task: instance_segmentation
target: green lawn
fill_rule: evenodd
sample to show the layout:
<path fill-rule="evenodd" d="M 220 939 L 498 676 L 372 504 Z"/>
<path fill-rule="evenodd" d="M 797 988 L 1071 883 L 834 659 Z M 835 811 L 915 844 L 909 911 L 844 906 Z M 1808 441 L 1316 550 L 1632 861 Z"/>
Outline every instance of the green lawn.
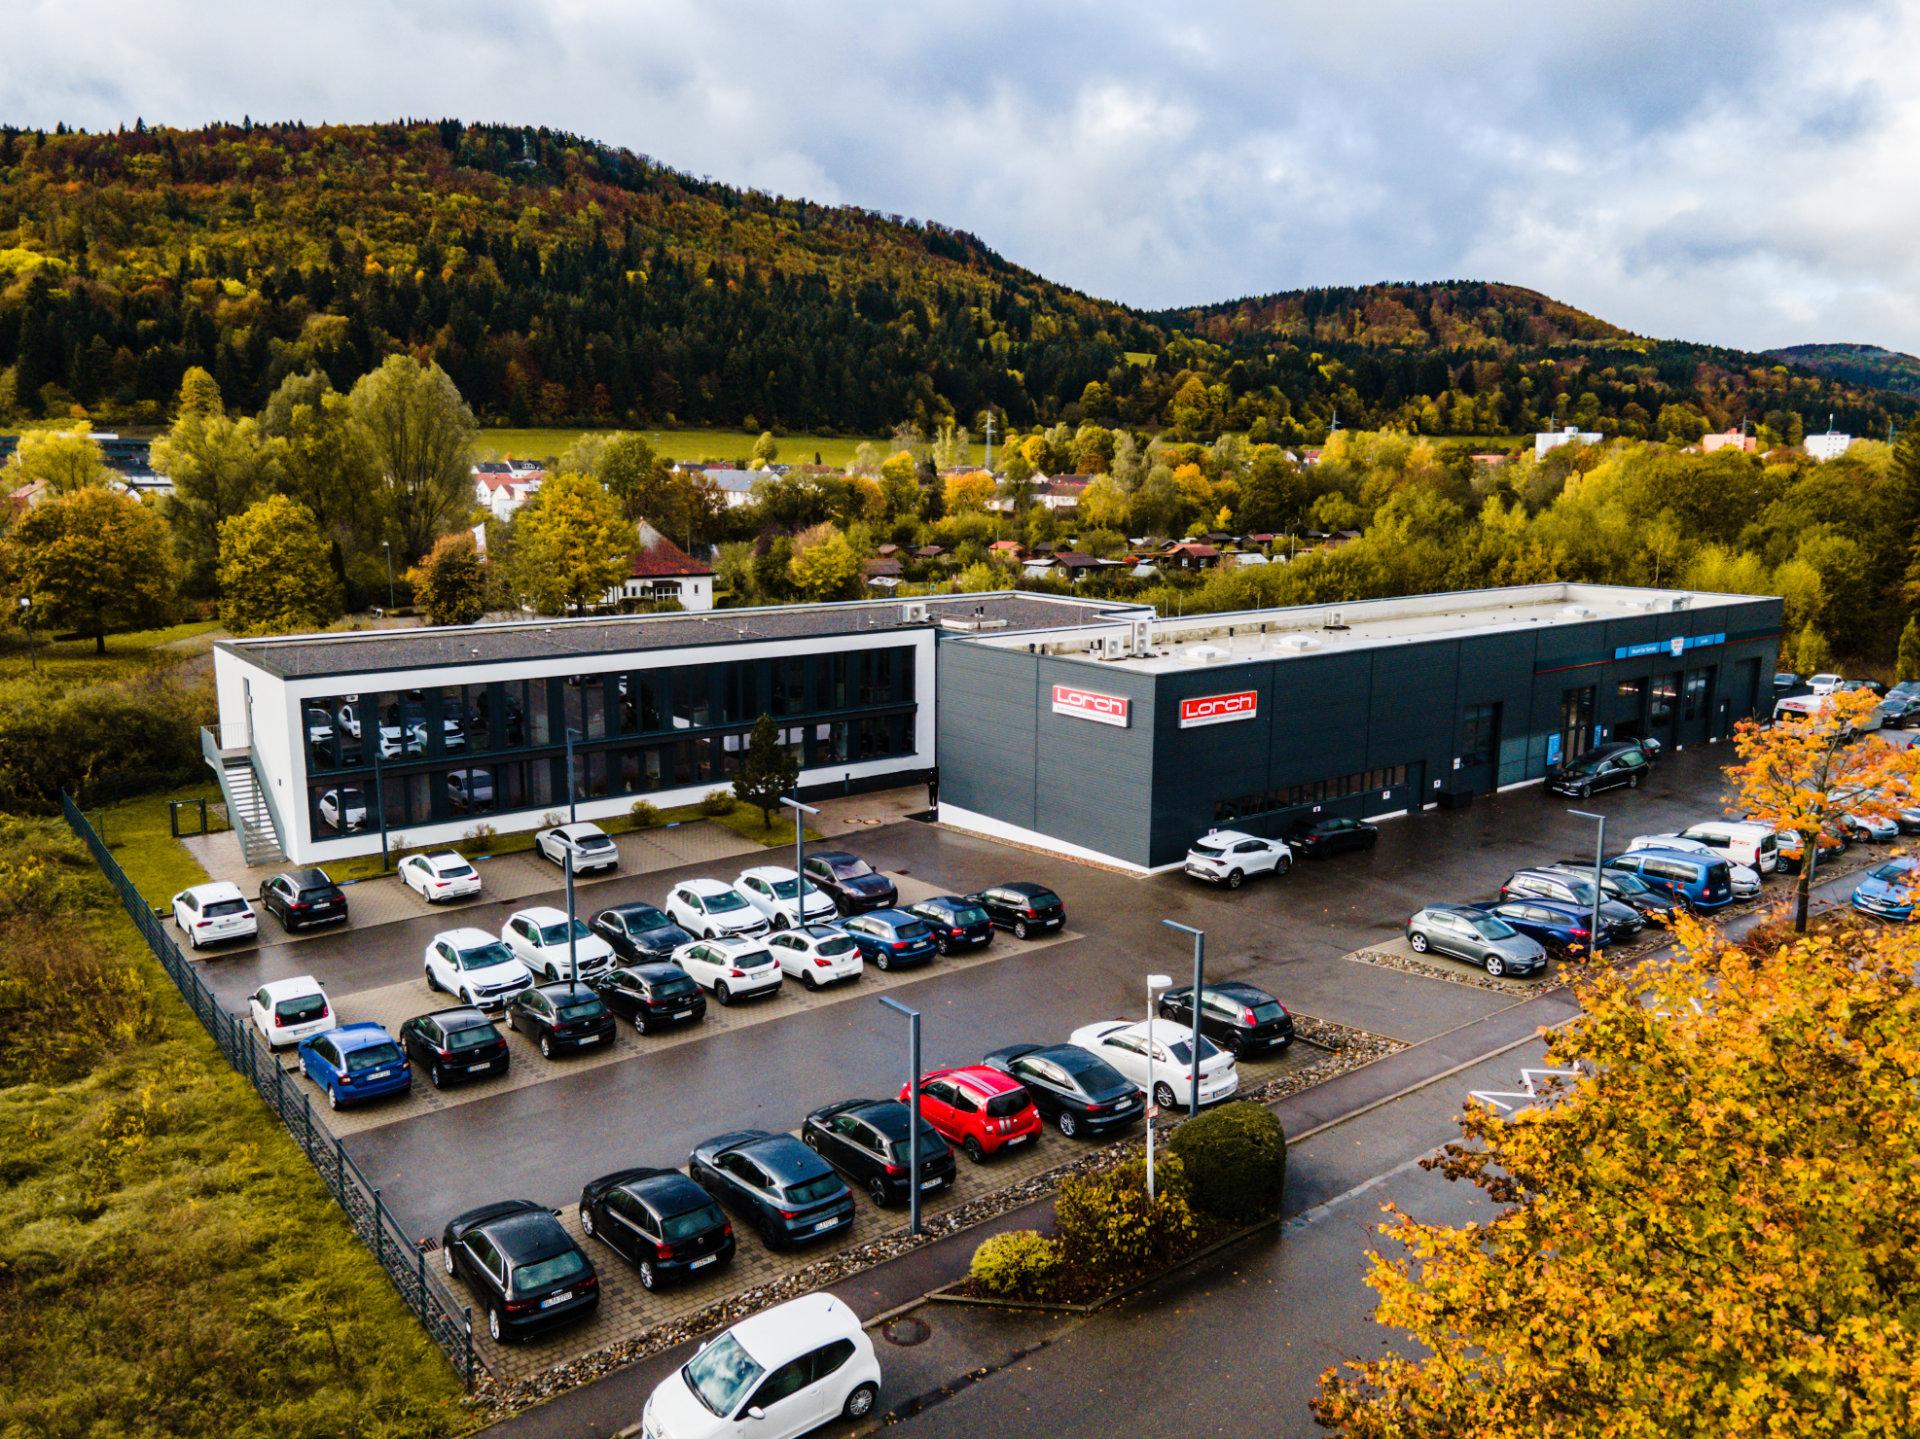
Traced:
<path fill-rule="evenodd" d="M 758 435 L 736 430 L 691 428 L 642 431 L 654 450 L 668 459 L 684 461 L 746 460 Z M 481 459 L 522 458 L 554 460 L 579 437 L 592 431 L 579 428 L 491 429 L 480 430 L 474 448 Z M 788 463 L 813 463 L 818 453 L 821 463 L 842 467 L 851 463 L 863 438 L 802 435 L 776 435 L 780 461 Z M 971 453 L 972 462 L 981 462 L 984 445 L 974 442 Z M 886 445 L 886 437 L 874 437 L 871 442 Z"/>
<path fill-rule="evenodd" d="M 163 908 L 177 892 L 209 877 L 187 848 L 171 835 L 168 804 L 172 800 L 209 800 L 209 830 L 228 828 L 210 807 L 221 800 L 218 784 L 211 781 L 91 810 L 89 816 L 116 859 L 147 901 Z M 198 822 L 197 812 L 181 814 L 182 828 L 190 831 Z"/>
<path fill-rule="evenodd" d="M 79 686 L 127 678 L 155 664 L 172 662 L 183 656 L 210 647 L 217 623 L 197 621 L 166 628 L 108 636 L 105 656 L 95 655 L 93 640 L 64 640 L 0 649 L 0 702 L 27 697 L 31 694 L 48 695 Z"/>

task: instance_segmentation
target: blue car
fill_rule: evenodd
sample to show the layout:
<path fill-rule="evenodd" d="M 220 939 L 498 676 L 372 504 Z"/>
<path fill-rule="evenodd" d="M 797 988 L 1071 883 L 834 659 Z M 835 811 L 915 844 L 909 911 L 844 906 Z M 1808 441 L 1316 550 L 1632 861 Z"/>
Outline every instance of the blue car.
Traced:
<path fill-rule="evenodd" d="M 411 1065 L 402 1050 L 389 1033 L 378 1023 L 364 1022 L 333 1028 L 303 1042 L 297 1051 L 306 1077 L 326 1091 L 329 1107 L 335 1109 L 411 1090 Z"/>
<path fill-rule="evenodd" d="M 1915 898 L 1920 886 L 1920 859 L 1904 857 L 1889 861 L 1873 869 L 1851 895 L 1851 904 L 1857 910 L 1880 918 L 1909 921 L 1915 917 Z"/>
<path fill-rule="evenodd" d="M 1535 940 L 1550 950 L 1563 954 L 1575 949 L 1585 952 L 1590 946 L 1591 911 L 1577 904 L 1526 896 L 1471 907 L 1504 920 L 1513 929 Z M 1598 946 L 1604 948 L 1625 937 L 1603 912 Z"/>
<path fill-rule="evenodd" d="M 843 919 L 838 926 L 860 948 L 863 958 L 884 971 L 898 965 L 919 963 L 932 959 L 940 949 L 933 931 L 927 920 L 899 908 L 883 908 Z"/>
<path fill-rule="evenodd" d="M 906 906 L 910 913 L 926 921 L 933 930 L 938 950 L 943 954 L 955 950 L 973 948 L 991 943 L 995 927 L 985 910 L 971 901 L 954 895 L 941 895 Z"/>

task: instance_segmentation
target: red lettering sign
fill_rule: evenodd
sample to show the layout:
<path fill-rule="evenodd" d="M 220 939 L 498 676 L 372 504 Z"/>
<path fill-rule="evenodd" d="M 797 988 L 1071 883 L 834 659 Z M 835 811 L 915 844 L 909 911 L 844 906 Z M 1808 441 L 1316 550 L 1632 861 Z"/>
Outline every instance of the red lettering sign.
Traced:
<path fill-rule="evenodd" d="M 1257 691 L 1244 691 L 1227 694 L 1189 698 L 1180 703 L 1179 728 L 1187 728 L 1250 719 L 1257 715 Z"/>
<path fill-rule="evenodd" d="M 1130 702 L 1127 698 L 1092 691 L 1069 685 L 1057 684 L 1052 687 L 1052 712 L 1119 727 L 1129 726 Z"/>

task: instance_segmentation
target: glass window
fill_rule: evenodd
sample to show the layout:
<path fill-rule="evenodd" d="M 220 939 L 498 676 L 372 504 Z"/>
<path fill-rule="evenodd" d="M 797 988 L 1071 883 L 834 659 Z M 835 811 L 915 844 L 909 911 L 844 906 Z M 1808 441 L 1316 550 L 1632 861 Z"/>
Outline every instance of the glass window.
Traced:
<path fill-rule="evenodd" d="M 1688 672 L 1685 678 L 1682 717 L 1684 721 L 1694 721 L 1705 716 L 1708 706 L 1709 671 L 1702 669 Z"/>
<path fill-rule="evenodd" d="M 776 659 L 771 666 L 771 713 L 777 716 L 796 714 L 806 709 L 806 663 L 803 657 L 796 656 Z"/>
<path fill-rule="evenodd" d="M 466 689 L 466 710 L 467 748 L 471 751 L 483 751 L 491 748 L 493 731 L 492 714 L 495 698 L 500 687 L 497 683 L 471 686 Z"/>
<path fill-rule="evenodd" d="M 1463 712 L 1460 743 L 1460 763 L 1463 768 L 1488 765 L 1492 762 L 1497 740 L 1499 706 L 1495 704 L 1471 706 Z"/>
<path fill-rule="evenodd" d="M 817 659 L 819 683 L 816 707 L 832 710 L 849 708 L 852 702 L 850 683 L 851 658 L 844 654 L 826 654 Z"/>

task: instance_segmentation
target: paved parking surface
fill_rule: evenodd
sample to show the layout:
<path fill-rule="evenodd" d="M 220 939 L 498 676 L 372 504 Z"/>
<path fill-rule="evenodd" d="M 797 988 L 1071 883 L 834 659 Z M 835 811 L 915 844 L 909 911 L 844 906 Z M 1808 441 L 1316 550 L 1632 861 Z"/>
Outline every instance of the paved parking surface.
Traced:
<path fill-rule="evenodd" d="M 1429 901 L 1486 899 L 1514 867 L 1592 852 L 1593 827 L 1536 787 L 1383 824 L 1375 851 L 1296 866 L 1291 874 L 1228 894 L 1174 873 L 1143 879 L 1071 863 L 914 821 L 875 824 L 838 841 L 898 876 L 904 893 L 964 892 L 1016 877 L 1043 880 L 1066 898 L 1070 932 L 1028 945 L 1003 935 L 981 956 L 863 980 L 838 990 L 708 1011 L 707 1022 L 686 1032 L 641 1038 L 625 1028 L 606 1054 L 547 1063 L 519 1039 L 510 1080 L 417 1097 L 340 1120 L 348 1148 L 410 1234 L 434 1236 L 450 1215 L 492 1199 L 522 1195 L 565 1211 L 589 1177 L 629 1164 L 683 1165 L 695 1142 L 733 1128 L 793 1129 L 808 1110 L 840 1097 L 897 1093 L 906 1071 L 906 1024 L 872 1002 L 885 989 L 922 1010 L 925 1067 L 968 1062 L 1013 1041 L 1056 1041 L 1090 1020 L 1144 1013 L 1149 970 L 1185 975 L 1189 945 L 1159 924 L 1169 916 L 1208 930 L 1208 979 L 1246 978 L 1275 992 L 1295 1011 L 1408 1043 L 1435 1037 L 1509 1009 L 1538 990 L 1534 983 L 1469 984 L 1454 976 L 1350 962 L 1352 951 L 1398 946 L 1406 916 Z M 432 912 L 393 881 L 354 886 L 355 928 L 286 941 L 271 923 L 261 946 L 207 960 L 202 973 L 235 1008 L 263 980 L 311 972 L 324 980 L 346 1018 L 397 1019 L 444 1004 L 421 983 L 421 951 L 436 931 L 464 923 L 495 931 L 514 908 L 560 900 L 553 869 L 528 858 L 483 864 L 488 894 Z M 1592 803 L 1612 816 L 1610 841 L 1719 814 L 1724 745 L 1671 756 L 1639 792 L 1615 792 Z M 712 1293 L 641 1298 L 618 1260 L 607 1254 L 608 1299 L 596 1324 L 510 1353 L 512 1373 L 543 1365 L 712 1302 Z M 701 873 L 730 877 L 748 862 L 723 842 L 676 864 L 665 849 L 582 888 L 581 910 L 637 899 L 660 903 L 672 882 Z M 1011 1169 L 962 1167 L 959 1199 L 1017 1177 Z M 716 1284 L 727 1292 L 753 1282 L 758 1241 L 747 1234 L 737 1266 Z M 1079 1150 L 1050 1132 L 1032 1158 L 1044 1168 L 1071 1159 Z M 858 1242 L 901 1222 L 863 1205 Z"/>

